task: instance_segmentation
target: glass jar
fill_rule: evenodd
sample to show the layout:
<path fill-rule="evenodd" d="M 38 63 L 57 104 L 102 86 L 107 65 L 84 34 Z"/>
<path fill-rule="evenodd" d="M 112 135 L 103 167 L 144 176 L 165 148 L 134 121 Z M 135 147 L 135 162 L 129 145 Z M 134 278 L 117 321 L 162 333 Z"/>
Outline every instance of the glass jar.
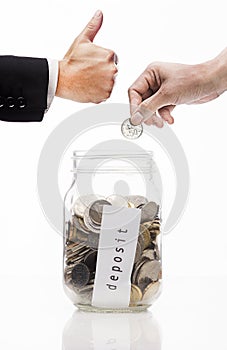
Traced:
<path fill-rule="evenodd" d="M 142 311 L 152 305 L 159 295 L 161 290 L 162 273 L 161 252 L 161 178 L 151 152 L 140 152 L 116 151 L 75 151 L 73 157 L 73 182 L 65 197 L 64 216 L 64 288 L 67 295 L 78 308 L 89 311 L 118 312 Z"/>

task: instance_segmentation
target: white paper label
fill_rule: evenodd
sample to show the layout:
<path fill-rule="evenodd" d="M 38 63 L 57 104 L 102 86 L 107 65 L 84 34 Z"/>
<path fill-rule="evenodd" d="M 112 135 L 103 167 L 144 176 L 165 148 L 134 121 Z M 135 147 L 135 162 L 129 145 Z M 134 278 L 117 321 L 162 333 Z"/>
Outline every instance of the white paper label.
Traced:
<path fill-rule="evenodd" d="M 139 231 L 141 215 L 141 210 L 134 208 L 121 208 L 107 205 L 103 207 L 102 222 L 101 227 L 96 271 L 93 294 L 92 303 L 93 306 L 107 308 L 121 308 L 128 307 L 130 301 L 131 283 L 131 276 L 135 255 Z"/>

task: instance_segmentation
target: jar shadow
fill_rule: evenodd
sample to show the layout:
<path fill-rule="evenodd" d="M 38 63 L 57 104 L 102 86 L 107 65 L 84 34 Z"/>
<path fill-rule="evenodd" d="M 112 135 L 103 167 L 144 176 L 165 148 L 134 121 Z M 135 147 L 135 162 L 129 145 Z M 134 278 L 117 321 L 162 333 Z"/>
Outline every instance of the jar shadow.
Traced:
<path fill-rule="evenodd" d="M 96 349 L 103 350 L 113 349 L 118 350 L 148 349 L 157 350 L 161 350 L 161 331 L 158 323 L 150 311 L 142 312 L 138 314 L 134 313 L 129 314 L 117 313 L 100 314 L 98 313 L 89 313 L 78 310 L 76 310 L 66 325 L 63 331 L 62 342 L 62 350 L 73 350 L 77 349 L 84 350 Z"/>

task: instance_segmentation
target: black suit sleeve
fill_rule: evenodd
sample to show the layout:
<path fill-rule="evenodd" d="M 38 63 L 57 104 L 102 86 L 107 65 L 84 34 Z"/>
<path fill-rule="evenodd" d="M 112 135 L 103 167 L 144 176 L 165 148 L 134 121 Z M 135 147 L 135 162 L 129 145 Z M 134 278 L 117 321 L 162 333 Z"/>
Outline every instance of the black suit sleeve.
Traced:
<path fill-rule="evenodd" d="M 12 122 L 37 122 L 42 121 L 44 113 L 47 107 L 47 96 L 49 80 L 49 72 L 47 59 L 41 58 L 34 58 L 10 56 L 0 56 L 0 120 Z"/>

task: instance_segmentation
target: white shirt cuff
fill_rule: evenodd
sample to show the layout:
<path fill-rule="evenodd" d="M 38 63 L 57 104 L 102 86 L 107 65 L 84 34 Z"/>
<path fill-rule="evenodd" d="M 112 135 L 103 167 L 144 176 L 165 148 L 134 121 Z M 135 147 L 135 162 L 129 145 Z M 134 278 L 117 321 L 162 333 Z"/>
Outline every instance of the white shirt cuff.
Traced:
<path fill-rule="evenodd" d="M 57 86 L 59 69 L 58 64 L 58 60 L 48 58 L 47 61 L 48 61 L 49 71 L 49 83 L 48 87 L 47 104 L 47 108 L 45 112 L 45 113 L 48 111 L 53 100 L 55 95 Z"/>

